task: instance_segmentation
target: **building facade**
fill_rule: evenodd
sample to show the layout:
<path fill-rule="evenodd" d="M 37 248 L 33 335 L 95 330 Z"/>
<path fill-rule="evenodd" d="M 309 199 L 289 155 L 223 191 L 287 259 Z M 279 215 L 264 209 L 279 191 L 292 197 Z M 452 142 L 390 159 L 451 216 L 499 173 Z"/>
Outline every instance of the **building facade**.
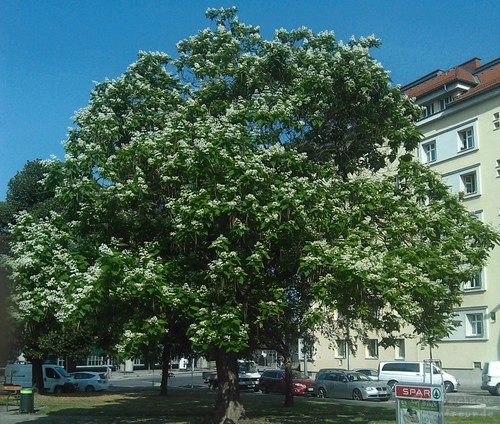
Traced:
<path fill-rule="evenodd" d="M 465 206 L 482 221 L 500 229 L 500 57 L 482 66 L 477 57 L 447 71 L 437 70 L 401 88 L 409 97 L 413 97 L 423 110 L 423 117 L 418 125 L 423 137 L 415 155 L 418 160 L 441 174 L 453 193 L 463 192 Z M 379 361 L 402 360 L 423 360 L 431 357 L 440 359 L 445 369 L 471 371 L 476 375 L 486 361 L 500 360 L 500 246 L 492 251 L 488 265 L 471 281 L 463 284 L 463 304 L 455 310 L 460 324 L 450 336 L 433 349 L 424 348 L 412 339 L 400 339 L 396 348 L 379 348 L 377 338 L 372 339 L 366 346 L 358 345 L 356 355 L 350 355 L 344 341 L 339 340 L 332 349 L 328 342 L 320 340 L 314 360 L 308 367 L 313 371 L 326 367 L 350 368 L 363 367 L 377 368 Z"/>

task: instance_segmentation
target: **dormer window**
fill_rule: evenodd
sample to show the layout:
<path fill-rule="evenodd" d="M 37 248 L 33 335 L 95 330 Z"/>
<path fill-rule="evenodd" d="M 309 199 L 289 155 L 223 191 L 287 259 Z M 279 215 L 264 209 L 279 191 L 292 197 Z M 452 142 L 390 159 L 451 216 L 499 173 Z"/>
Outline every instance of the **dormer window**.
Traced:
<path fill-rule="evenodd" d="M 443 110 L 447 108 L 449 103 L 451 103 L 453 99 L 453 98 L 451 95 L 440 100 L 440 110 Z"/>
<path fill-rule="evenodd" d="M 427 117 L 433 114 L 434 114 L 434 105 L 432 102 L 431 104 L 425 105 L 423 107 L 423 113 L 424 117 Z"/>

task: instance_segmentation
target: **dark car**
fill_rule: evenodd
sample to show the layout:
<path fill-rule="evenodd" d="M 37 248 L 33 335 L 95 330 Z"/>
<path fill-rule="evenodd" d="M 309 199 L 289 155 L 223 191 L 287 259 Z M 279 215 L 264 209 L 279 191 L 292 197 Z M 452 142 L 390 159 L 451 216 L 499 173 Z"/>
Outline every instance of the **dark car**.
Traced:
<path fill-rule="evenodd" d="M 373 381 L 369 379 L 366 375 L 362 373 L 347 371 L 324 372 L 315 382 L 315 392 L 317 396 L 322 398 L 326 397 L 343 398 L 358 400 L 377 400 L 386 401 L 390 399 L 392 395 L 392 390 L 387 384 Z"/>
<path fill-rule="evenodd" d="M 259 388 L 264 393 L 285 393 L 285 370 L 266 370 L 261 375 L 259 382 Z M 297 371 L 292 371 L 292 393 L 295 395 L 312 395 L 314 392 L 314 381 L 304 374 Z"/>

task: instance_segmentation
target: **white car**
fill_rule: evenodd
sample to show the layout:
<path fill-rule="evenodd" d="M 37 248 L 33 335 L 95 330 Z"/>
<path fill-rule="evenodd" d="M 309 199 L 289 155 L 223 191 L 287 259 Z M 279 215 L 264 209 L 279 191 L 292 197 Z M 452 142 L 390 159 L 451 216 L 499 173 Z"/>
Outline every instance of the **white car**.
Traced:
<path fill-rule="evenodd" d="M 83 391 L 88 393 L 96 391 L 108 390 L 109 383 L 105 373 L 101 373 L 88 371 L 81 371 L 79 372 L 74 372 L 70 374 L 75 380 L 79 391 Z"/>
<path fill-rule="evenodd" d="M 378 370 L 371 368 L 359 368 L 352 370 L 366 375 L 369 379 L 374 381 L 378 381 Z"/>
<path fill-rule="evenodd" d="M 491 361 L 484 364 L 482 375 L 482 379 L 481 390 L 487 390 L 493 395 L 500 396 L 500 361 Z"/>

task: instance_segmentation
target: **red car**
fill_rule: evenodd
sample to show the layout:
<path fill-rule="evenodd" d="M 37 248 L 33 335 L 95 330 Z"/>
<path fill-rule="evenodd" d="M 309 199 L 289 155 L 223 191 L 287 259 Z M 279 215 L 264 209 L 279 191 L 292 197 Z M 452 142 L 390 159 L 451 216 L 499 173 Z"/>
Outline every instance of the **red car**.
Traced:
<path fill-rule="evenodd" d="M 261 375 L 259 381 L 259 389 L 264 393 L 285 393 L 285 370 L 266 370 Z M 314 381 L 302 373 L 297 371 L 292 371 L 292 391 L 293 395 L 314 395 Z"/>

